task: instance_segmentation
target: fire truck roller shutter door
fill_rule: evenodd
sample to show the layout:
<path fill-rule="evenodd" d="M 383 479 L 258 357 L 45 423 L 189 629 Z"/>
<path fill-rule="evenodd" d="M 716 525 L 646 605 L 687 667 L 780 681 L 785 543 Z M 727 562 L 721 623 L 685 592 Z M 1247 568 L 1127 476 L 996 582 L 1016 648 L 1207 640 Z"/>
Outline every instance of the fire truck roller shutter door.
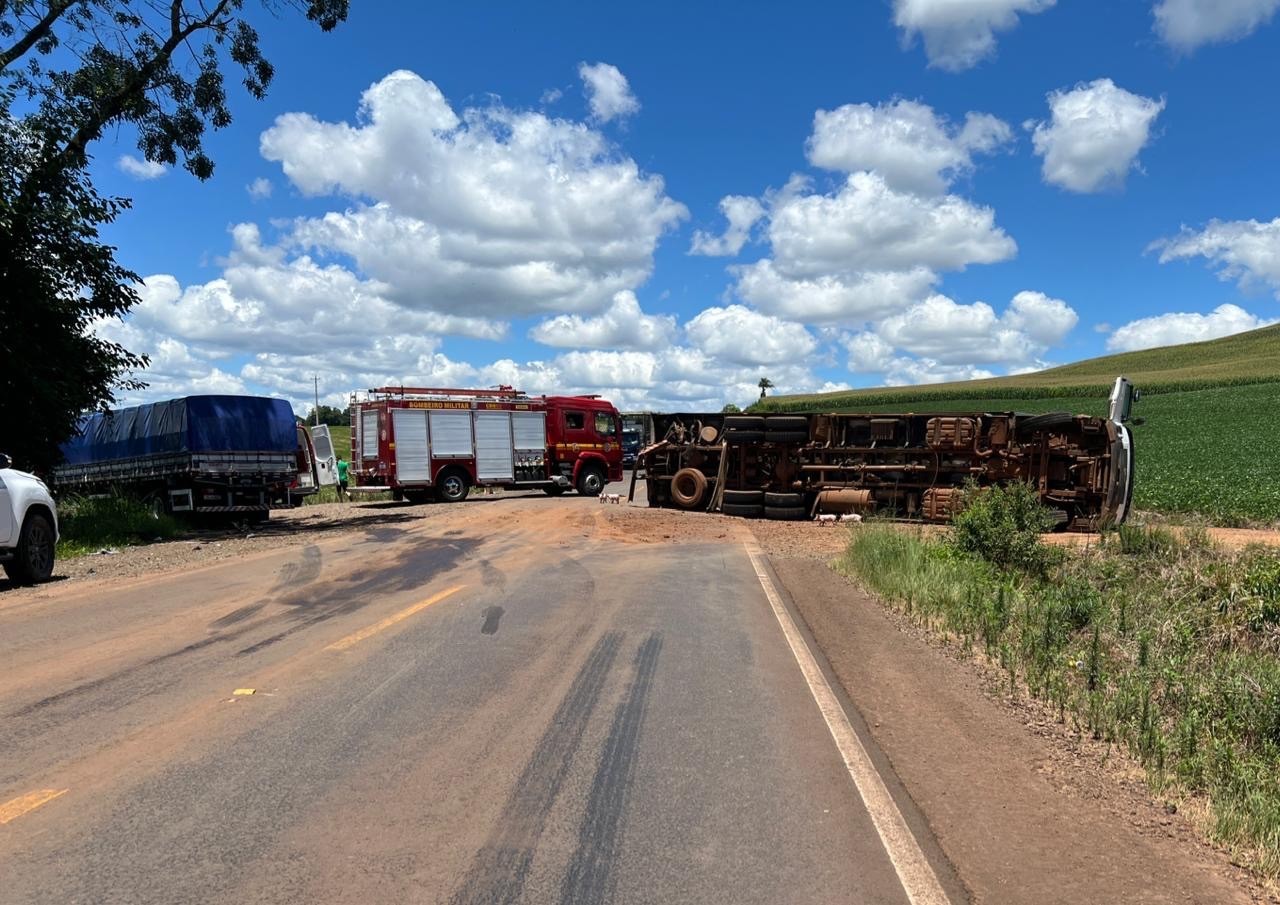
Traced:
<path fill-rule="evenodd" d="M 430 478 L 428 451 L 427 414 L 425 410 L 397 408 L 392 410 L 392 415 L 395 446 L 395 458 L 397 465 L 397 479 L 401 484 L 429 482 Z"/>
<path fill-rule="evenodd" d="M 512 412 L 512 419 L 514 446 L 517 451 L 534 451 L 545 452 L 547 447 L 545 421 L 545 412 Z"/>
<path fill-rule="evenodd" d="M 361 433 L 361 454 L 363 459 L 376 459 L 378 454 L 378 410 L 374 410 L 362 412 Z"/>
<path fill-rule="evenodd" d="M 430 410 L 431 455 L 433 459 L 471 457 L 473 453 L 472 420 L 472 412 L 468 410 Z"/>
<path fill-rule="evenodd" d="M 512 430 L 510 413 L 505 411 L 481 411 L 475 413 L 476 471 L 477 479 L 481 481 L 514 481 Z"/>

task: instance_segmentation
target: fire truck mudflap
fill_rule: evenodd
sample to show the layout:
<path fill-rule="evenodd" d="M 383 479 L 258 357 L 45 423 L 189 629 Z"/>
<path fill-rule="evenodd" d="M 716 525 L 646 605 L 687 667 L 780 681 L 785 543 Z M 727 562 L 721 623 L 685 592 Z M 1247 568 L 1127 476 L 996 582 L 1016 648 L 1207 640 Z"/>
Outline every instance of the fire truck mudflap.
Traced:
<path fill-rule="evenodd" d="M 352 400 L 352 460 L 356 486 L 389 487 L 396 497 L 418 502 L 432 496 L 451 503 L 465 499 L 471 487 L 543 490 L 554 495 L 575 487 L 584 494 L 598 494 L 608 481 L 621 480 L 621 418 L 611 403 L 596 396 L 530 396 L 507 387 L 490 390 L 382 387 Z"/>

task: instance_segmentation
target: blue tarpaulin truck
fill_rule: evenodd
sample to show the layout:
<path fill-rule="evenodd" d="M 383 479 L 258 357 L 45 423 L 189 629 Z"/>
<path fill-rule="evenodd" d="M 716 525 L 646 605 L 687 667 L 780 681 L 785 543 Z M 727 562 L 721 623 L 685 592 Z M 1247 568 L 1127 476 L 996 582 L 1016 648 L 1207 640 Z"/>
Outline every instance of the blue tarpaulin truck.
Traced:
<path fill-rule="evenodd" d="M 208 513 L 238 514 L 249 520 L 264 520 L 274 505 L 289 505 L 290 499 L 315 487 L 314 455 L 305 429 L 297 424 L 291 407 L 285 400 L 253 396 L 198 395 L 88 415 L 82 420 L 80 434 L 62 446 L 64 462 L 53 471 L 53 484 L 58 492 L 92 494 L 124 492 L 147 501 L 157 513 L 197 514 Z"/>

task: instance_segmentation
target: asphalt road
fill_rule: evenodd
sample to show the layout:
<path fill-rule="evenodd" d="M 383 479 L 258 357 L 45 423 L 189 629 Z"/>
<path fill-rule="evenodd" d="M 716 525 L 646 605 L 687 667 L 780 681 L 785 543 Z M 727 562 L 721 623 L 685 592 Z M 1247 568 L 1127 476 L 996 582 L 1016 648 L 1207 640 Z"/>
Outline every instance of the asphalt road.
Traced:
<path fill-rule="evenodd" d="M 843 715 L 821 710 L 744 546 L 734 535 L 717 544 L 637 544 L 603 530 L 593 500 L 535 498 L 474 501 L 417 524 L 399 524 L 181 573 L 0 601 L 0 903 L 418 902 L 465 903 L 906 903 L 902 869 L 832 733 Z M 869 760 L 942 888 L 958 899 L 949 870 L 872 747 Z"/>

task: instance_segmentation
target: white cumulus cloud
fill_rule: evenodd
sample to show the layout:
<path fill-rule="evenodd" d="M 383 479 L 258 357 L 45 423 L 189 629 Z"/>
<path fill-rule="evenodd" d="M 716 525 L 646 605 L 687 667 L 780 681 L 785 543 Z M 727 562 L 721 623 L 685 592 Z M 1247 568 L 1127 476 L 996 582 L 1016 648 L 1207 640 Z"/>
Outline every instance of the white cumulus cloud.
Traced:
<path fill-rule="evenodd" d="M 621 349 L 638 349 L 655 350 L 664 348 L 671 343 L 676 331 L 675 317 L 644 314 L 634 292 L 623 291 L 616 294 L 610 308 L 598 316 L 562 315 L 542 321 L 530 331 L 531 338 L 545 345 L 564 348 Z"/>
<path fill-rule="evenodd" d="M 121 171 L 138 180 L 145 181 L 153 180 L 165 175 L 168 171 L 167 167 L 160 163 L 143 159 L 130 154 L 124 154 L 117 160 L 117 166 Z"/>
<path fill-rule="evenodd" d="M 815 115 L 813 131 L 808 143 L 809 162 L 826 169 L 848 172 L 875 170 L 893 189 L 932 194 L 941 193 L 957 177 L 973 171 L 973 154 L 992 152 L 1012 139 L 1012 129 L 993 115 L 969 112 L 962 125 L 952 124 L 924 103 L 900 99 L 882 105 L 848 104 L 831 111 L 819 110 Z"/>
<path fill-rule="evenodd" d="M 720 360 L 739 365 L 758 365 L 801 362 L 816 348 L 816 341 L 804 326 L 760 313 L 740 305 L 709 308 L 701 312 L 686 325 L 686 333 L 695 347 Z"/>
<path fill-rule="evenodd" d="M 627 117 L 639 111 L 640 103 L 632 92 L 628 81 L 617 67 L 606 63 L 588 64 L 584 62 L 579 65 L 579 71 L 592 115 L 601 122 Z"/>
<path fill-rule="evenodd" d="M 902 30 L 904 42 L 909 43 L 918 35 L 922 37 L 929 65 L 950 71 L 966 70 L 994 54 L 997 32 L 1010 30 L 1017 25 L 1019 14 L 1038 14 L 1052 7 L 1056 0 L 894 0 L 894 23 Z"/>
<path fill-rule="evenodd" d="M 1050 121 L 1030 123 L 1035 152 L 1043 158 L 1042 174 L 1046 182 L 1080 193 L 1089 193 L 1122 187 L 1129 172 L 1138 166 L 1138 155 L 1150 140 L 1152 126 L 1166 103 L 1126 91 L 1105 77 L 1067 90 L 1049 92 Z"/>
<path fill-rule="evenodd" d="M 727 221 L 726 231 L 720 237 L 700 230 L 695 230 L 689 254 L 709 256 L 730 256 L 738 254 L 750 236 L 751 229 L 765 215 L 765 209 L 759 200 L 748 196 L 727 196 L 720 201 L 719 206 Z"/>
<path fill-rule="evenodd" d="M 945 365 L 984 365 L 1023 366 L 1035 362 L 1050 346 L 1062 341 L 1078 322 L 1078 316 L 1066 303 L 1032 291 L 1018 294 L 1001 316 L 987 303 L 960 304 L 942 294 L 936 294 L 901 313 L 885 319 L 877 328 L 878 335 L 896 349 Z"/>
<path fill-rule="evenodd" d="M 246 186 L 246 190 L 253 200 L 263 200 L 272 196 L 273 186 L 270 180 L 264 177 L 258 177 Z"/>
<path fill-rule="evenodd" d="M 1280 298 L 1280 217 L 1268 222 L 1211 220 L 1202 231 L 1184 229 L 1176 236 L 1154 242 L 1149 249 L 1159 251 L 1161 263 L 1202 256 L 1216 266 L 1221 280 L 1237 280 L 1245 290 L 1262 285 L 1270 286 Z"/>
<path fill-rule="evenodd" d="M 325 123 L 305 113 L 283 114 L 260 138 L 265 158 L 281 163 L 286 176 L 306 195 L 344 194 L 359 199 L 353 207 L 296 222 L 292 239 L 297 246 L 350 257 L 365 275 L 386 284 L 389 296 L 406 307 L 489 317 L 552 313 L 598 313 L 607 307 L 617 292 L 635 288 L 651 274 L 654 250 L 661 236 L 687 215 L 685 208 L 665 195 L 662 178 L 647 174 L 589 125 L 494 105 L 455 112 L 435 85 L 410 72 L 398 70 L 372 85 L 362 96 L 358 123 Z"/>
<path fill-rule="evenodd" d="M 1280 6 L 1280 0 L 1158 0 L 1153 9 L 1155 31 L 1166 44 L 1180 51 L 1189 52 L 1204 44 L 1229 42 L 1243 38 L 1271 20 Z"/>
<path fill-rule="evenodd" d="M 1215 339 L 1274 324 L 1276 320 L 1264 320 L 1233 304 L 1223 304 L 1207 314 L 1176 312 L 1134 320 L 1116 329 L 1108 339 L 1107 349 L 1114 352 L 1122 352 Z"/>

